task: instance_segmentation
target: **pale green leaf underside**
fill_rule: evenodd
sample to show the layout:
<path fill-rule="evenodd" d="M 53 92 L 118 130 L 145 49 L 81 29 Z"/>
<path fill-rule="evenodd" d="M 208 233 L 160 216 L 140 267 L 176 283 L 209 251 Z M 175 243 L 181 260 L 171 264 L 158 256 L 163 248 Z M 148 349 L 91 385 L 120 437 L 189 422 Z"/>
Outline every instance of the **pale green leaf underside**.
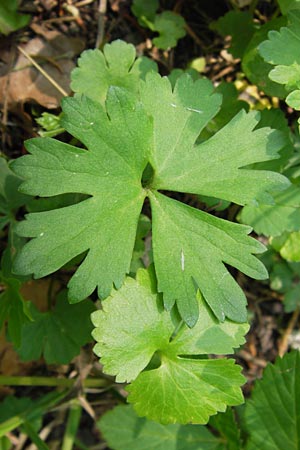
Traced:
<path fill-rule="evenodd" d="M 93 332 L 94 339 L 98 342 L 93 350 L 100 357 L 106 373 L 116 376 L 118 382 L 132 381 L 147 366 L 156 350 L 161 349 L 168 345 L 169 339 L 174 329 L 169 313 L 164 310 L 155 293 L 151 292 L 150 278 L 143 271 L 138 271 L 138 282 L 131 278 L 127 278 L 122 287 L 103 302 L 103 310 L 94 312 L 92 316 L 92 320 L 96 328 Z"/>
<path fill-rule="evenodd" d="M 248 325 L 226 321 L 220 325 L 199 297 L 199 320 L 193 329 L 183 325 L 176 337 L 169 341 L 177 325 L 176 321 L 172 322 L 170 314 L 163 309 L 161 299 L 154 291 L 149 273 L 144 270 L 139 270 L 136 280 L 128 278 L 122 287 L 103 303 L 103 310 L 93 313 L 92 320 L 96 328 L 92 334 L 97 342 L 95 350 L 104 366 L 104 372 L 117 377 L 117 381 L 121 382 L 134 380 L 129 389 L 131 393 L 130 400 L 134 403 L 138 413 L 159 421 L 167 423 L 179 422 L 184 423 L 191 422 L 206 423 L 210 414 L 215 414 L 219 410 L 224 411 L 226 404 L 236 404 L 242 401 L 239 387 L 243 380 L 238 367 L 233 365 L 233 361 L 219 360 L 199 360 L 191 359 L 186 355 L 232 353 L 233 349 L 244 342 L 244 335 L 248 329 Z M 159 368 L 142 372 L 148 365 L 156 352 L 161 356 L 162 362 Z M 151 397 L 147 397 L 147 390 L 152 391 Z"/>
<path fill-rule="evenodd" d="M 299 262 L 300 260 L 300 231 L 294 231 L 296 232 L 286 233 L 283 237 L 282 242 L 280 246 L 279 252 L 282 257 L 286 260 L 288 261 Z"/>
<path fill-rule="evenodd" d="M 246 450 L 280 450 L 284 449 L 295 450 L 299 450 L 300 422 L 300 355 L 299 351 L 295 351 L 286 355 L 281 359 L 277 359 L 275 365 L 268 365 L 264 373 L 262 380 L 257 381 L 253 392 L 252 399 L 247 402 L 246 406 L 245 419 L 250 437 Z"/>
<path fill-rule="evenodd" d="M 225 446 L 222 445 L 221 439 L 216 437 L 204 426 L 187 425 L 183 426 L 178 424 L 165 425 L 138 417 L 130 405 L 120 405 L 103 415 L 97 424 L 102 434 L 110 447 L 116 450 L 183 450 L 225 450 Z"/>
<path fill-rule="evenodd" d="M 27 148 L 31 154 L 18 159 L 13 166 L 16 173 L 26 180 L 21 186 L 22 192 L 43 197 L 69 193 L 89 194 L 89 199 L 67 207 L 28 215 L 17 229 L 21 236 L 34 238 L 24 248 L 16 262 L 15 271 L 24 274 L 34 273 L 35 277 L 42 277 L 58 269 L 77 255 L 88 253 L 70 281 L 70 299 L 75 302 L 85 298 L 97 287 L 101 298 L 107 297 L 114 286 L 119 288 L 130 268 L 138 220 L 144 199 L 148 195 L 154 198 L 157 190 L 165 189 L 207 195 L 243 204 L 258 199 L 270 200 L 269 192 L 286 186 L 288 182 L 282 175 L 267 171 L 239 168 L 253 163 L 276 158 L 278 150 L 282 147 L 281 136 L 265 128 L 253 131 L 258 119 L 252 114 L 241 113 L 209 140 L 200 145 L 194 145 L 201 131 L 220 109 L 220 95 L 214 94 L 211 83 L 204 79 L 194 82 L 187 74 L 179 78 L 173 92 L 169 80 L 151 72 L 140 85 L 140 100 L 133 94 L 122 88 L 110 87 L 105 110 L 99 102 L 84 96 L 67 99 L 63 102 L 62 126 L 85 145 L 87 150 L 45 138 L 28 141 Z M 228 229 L 233 248 L 245 238 L 246 229 L 220 221 L 216 227 L 214 219 L 202 213 L 197 214 L 190 211 L 184 215 L 179 228 L 189 227 L 190 220 L 199 231 L 203 227 L 213 235 L 200 238 L 206 242 L 206 248 L 214 248 L 216 270 L 210 262 L 208 267 L 202 266 L 199 258 L 193 259 L 197 265 L 187 271 L 179 298 L 173 287 L 166 295 L 167 306 L 176 300 L 183 318 L 192 327 L 197 319 L 196 291 L 192 287 L 191 274 L 216 315 L 222 320 L 226 316 L 234 320 L 245 321 L 244 298 L 220 261 L 233 265 L 253 277 L 264 278 L 266 273 L 250 254 L 262 250 L 261 245 L 247 238 L 247 256 L 238 255 L 222 242 Z M 160 237 L 154 237 L 156 275 L 160 286 L 164 285 L 165 269 L 161 261 L 171 262 L 164 246 L 158 243 Z M 148 161 L 154 169 L 154 180 L 143 189 L 141 179 Z M 205 271 L 216 287 L 213 295 L 206 292 L 209 279 L 202 285 L 200 271 Z M 228 300 L 229 288 L 232 292 L 232 299 Z M 240 301 L 240 305 L 233 306 L 234 301 Z M 157 230 L 159 221 L 152 225 Z M 194 263 L 190 257 L 188 265 Z M 176 238 L 168 235 L 168 240 Z M 175 209 L 177 203 L 172 200 Z"/>
<path fill-rule="evenodd" d="M 286 98 L 286 103 L 291 107 L 297 110 L 300 110 L 300 89 L 292 91 Z M 300 80 L 300 76 L 299 75 L 299 78 Z M 298 74 L 300 75 L 300 73 Z"/>
<path fill-rule="evenodd" d="M 263 234 L 266 236 L 277 236 L 281 234 L 285 231 L 295 231 L 300 229 L 300 190 L 298 186 L 292 185 L 282 193 L 274 194 L 275 205 L 269 205 L 260 204 L 256 205 L 246 205 L 241 212 L 241 221 L 246 224 L 251 225 L 258 234 Z"/>
<path fill-rule="evenodd" d="M 144 77 L 146 73 L 152 70 L 157 72 L 157 65 L 151 60 L 145 57 L 136 58 L 136 51 L 133 45 L 120 40 L 116 40 L 111 43 L 104 46 L 103 52 L 97 49 L 84 51 L 78 61 L 78 67 L 73 70 L 71 76 L 71 87 L 74 92 L 87 95 L 94 100 L 104 104 L 108 90 L 110 86 L 116 86 L 125 88 L 137 94 L 140 77 Z"/>

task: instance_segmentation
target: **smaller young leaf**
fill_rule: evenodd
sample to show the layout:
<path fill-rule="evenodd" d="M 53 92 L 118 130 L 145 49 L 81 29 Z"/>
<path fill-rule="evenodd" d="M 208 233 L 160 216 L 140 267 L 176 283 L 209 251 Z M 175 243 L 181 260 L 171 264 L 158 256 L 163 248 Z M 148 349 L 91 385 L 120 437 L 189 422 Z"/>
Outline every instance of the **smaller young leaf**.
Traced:
<path fill-rule="evenodd" d="M 149 25 L 153 25 L 153 23 L 155 19 L 155 14 L 157 10 L 159 7 L 159 0 L 147 0 L 145 3 L 145 0 L 133 0 L 132 4 L 131 9 L 134 15 L 137 17 L 140 24 L 141 25 L 145 27 L 149 27 Z"/>
<path fill-rule="evenodd" d="M 298 89 L 299 90 L 295 90 L 288 95 L 286 99 L 286 103 L 291 107 L 297 110 L 300 110 L 300 90 Z M 299 80 L 300 78 L 300 71 L 299 73 Z"/>
<path fill-rule="evenodd" d="M 96 328 L 92 334 L 97 343 L 94 349 L 95 353 L 100 357 L 106 373 L 115 375 L 118 382 L 129 382 L 136 378 L 141 371 L 147 366 L 156 350 L 165 348 L 174 329 L 170 316 L 163 308 L 161 301 L 157 296 L 151 285 L 152 281 L 148 272 L 139 269 L 137 273 L 137 280 L 127 278 L 120 290 L 116 291 L 107 299 L 103 303 L 103 310 L 94 312 L 91 318 Z"/>
<path fill-rule="evenodd" d="M 134 93 L 138 90 L 138 82 L 139 78 L 144 78 L 147 72 L 152 71 L 157 72 L 157 65 L 151 60 L 145 57 L 140 57 L 136 59 L 136 52 L 133 45 L 120 40 L 116 40 L 111 43 L 104 46 L 103 52 L 97 49 L 84 51 L 78 61 L 78 67 L 73 70 L 71 76 L 71 87 L 74 92 L 87 95 L 92 99 L 103 104 L 106 98 L 109 87 L 112 86 L 124 87 Z"/>
<path fill-rule="evenodd" d="M 131 405 L 119 405 L 112 410 L 105 413 L 97 423 L 100 430 L 110 447 L 115 450 L 140 450 L 144 449 L 167 450 L 225 450 L 225 446 L 220 439 L 212 434 L 205 426 L 185 425 L 184 426 L 177 424 L 164 425 L 138 417 Z"/>
<path fill-rule="evenodd" d="M 104 366 L 104 372 L 116 376 L 118 381 L 134 380 L 128 388 L 130 394 L 129 399 L 139 414 L 163 423 L 206 423 L 210 415 L 225 410 L 227 404 L 232 405 L 242 402 L 242 396 L 239 387 L 243 380 L 239 367 L 233 365 L 234 361 L 220 359 L 216 360 L 196 359 L 193 355 L 220 353 L 229 353 L 243 342 L 248 325 L 225 321 L 220 325 L 199 297 L 199 319 L 194 328 L 190 330 L 184 323 L 177 335 L 173 336 L 174 331 L 178 328 L 178 320 L 163 309 L 161 297 L 155 293 L 153 276 L 144 270 L 139 270 L 137 280 L 127 279 L 123 286 L 108 299 L 103 302 L 103 308 L 92 315 L 93 322 L 97 328 L 93 331 L 93 336 L 98 342 L 95 347 L 95 352 L 99 355 Z M 157 368 L 157 360 L 161 361 Z"/>
<path fill-rule="evenodd" d="M 66 292 L 62 292 L 57 298 L 56 304 L 53 310 L 45 313 L 40 313 L 36 308 L 32 306 L 32 314 L 33 320 L 22 327 L 22 342 L 18 352 L 22 360 L 26 361 L 39 359 L 43 355 L 48 364 L 66 364 L 70 362 L 72 358 L 79 354 L 80 347 L 91 341 L 91 335 L 92 325 L 90 319 L 90 315 L 95 309 L 93 304 L 89 299 L 77 305 L 70 305 L 67 300 Z"/>
<path fill-rule="evenodd" d="M 287 93 L 284 87 L 271 80 L 268 75 L 273 66 L 265 61 L 264 60 L 258 51 L 258 47 L 268 36 L 268 32 L 271 30 L 277 30 L 286 24 L 286 17 L 279 17 L 268 22 L 261 26 L 261 28 L 255 32 L 247 48 L 246 48 L 244 56 L 242 60 L 242 68 L 246 75 L 250 80 L 251 82 L 268 95 L 281 98 L 285 98 Z"/>
<path fill-rule="evenodd" d="M 288 96 L 289 100 L 288 104 L 296 109 L 300 109 L 300 98 L 299 94 L 300 82 L 300 55 L 299 51 L 300 33 L 300 10 L 293 10 L 288 13 L 288 26 L 280 28 L 280 31 L 270 31 L 268 35 L 268 39 L 260 44 L 259 51 L 265 61 L 275 66 L 275 68 L 269 72 L 270 79 L 280 84 L 285 85 L 286 90 L 286 94 L 292 90 L 297 89 Z"/>
<path fill-rule="evenodd" d="M 256 381 L 251 400 L 248 400 L 246 404 L 245 419 L 249 435 L 249 440 L 246 447 L 247 450 L 280 450 L 284 449 L 295 450 L 299 450 L 300 420 L 300 351 L 294 351 L 276 360 L 275 365 L 269 364 L 264 372 L 262 380 Z"/>
<path fill-rule="evenodd" d="M 157 31 L 159 33 L 159 37 L 155 37 L 152 42 L 159 48 L 165 50 L 176 46 L 179 39 L 185 36 L 186 33 L 185 28 L 185 21 L 182 16 L 178 15 L 171 11 L 164 11 L 163 13 L 156 15 L 154 20 L 153 31 Z"/>

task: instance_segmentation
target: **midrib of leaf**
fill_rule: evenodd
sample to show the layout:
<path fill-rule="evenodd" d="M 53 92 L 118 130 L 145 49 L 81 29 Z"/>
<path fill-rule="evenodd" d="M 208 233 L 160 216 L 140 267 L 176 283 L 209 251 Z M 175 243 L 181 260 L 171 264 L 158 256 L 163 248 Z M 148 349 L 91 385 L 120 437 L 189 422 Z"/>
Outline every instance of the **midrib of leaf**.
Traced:
<path fill-rule="evenodd" d="M 159 165 L 156 160 L 154 165 L 157 170 L 157 176 L 155 171 L 153 179 L 152 187 L 155 189 L 155 188 L 159 188 L 159 184 L 160 180 L 159 176 L 159 172 L 162 172 L 169 160 L 173 155 L 177 149 L 178 144 L 182 137 L 182 134 L 186 127 L 191 116 L 192 115 L 187 115 L 180 133 L 177 138 L 176 142 L 172 149 L 164 160 L 163 163 Z M 154 140 L 155 144 L 154 155 L 156 156 L 158 153 L 156 143 L 156 139 Z M 156 133 L 154 133 L 154 136 L 156 136 Z"/>

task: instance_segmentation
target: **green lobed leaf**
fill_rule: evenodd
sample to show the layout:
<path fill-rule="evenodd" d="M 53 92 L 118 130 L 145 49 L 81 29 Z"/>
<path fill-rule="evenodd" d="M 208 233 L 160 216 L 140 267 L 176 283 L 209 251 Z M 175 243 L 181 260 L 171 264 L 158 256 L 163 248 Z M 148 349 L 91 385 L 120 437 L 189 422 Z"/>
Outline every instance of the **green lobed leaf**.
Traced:
<path fill-rule="evenodd" d="M 268 109 L 266 108 L 260 111 L 260 120 L 257 128 L 269 127 L 280 132 L 281 137 L 282 141 L 282 148 L 278 152 L 280 156 L 276 159 L 258 163 L 256 163 L 250 167 L 261 170 L 269 170 L 282 173 L 288 177 L 288 174 L 284 172 L 286 172 L 286 168 L 290 163 L 290 159 L 294 156 L 295 152 L 295 146 L 289 125 L 284 113 L 284 112 L 279 109 L 273 108 Z"/>
<path fill-rule="evenodd" d="M 246 102 L 238 99 L 239 93 L 234 84 L 227 82 L 222 82 L 216 87 L 215 92 L 221 94 L 223 100 L 220 111 L 218 113 L 208 124 L 202 132 L 200 136 L 200 140 L 208 139 L 210 137 L 218 131 L 230 121 L 237 113 L 243 109 L 248 112 L 249 108 L 249 104 Z"/>
<path fill-rule="evenodd" d="M 185 425 L 184 426 L 177 424 L 164 425 L 138 417 L 131 406 L 119 405 L 112 410 L 105 413 L 98 422 L 97 424 L 102 434 L 110 447 L 115 450 L 140 450 L 144 449 L 159 450 L 226 450 L 220 439 L 214 436 L 205 426 Z"/>
<path fill-rule="evenodd" d="M 2 157 L 0 157 L 0 229 L 4 228 L 5 226 L 14 221 L 14 218 L 16 210 L 30 200 L 30 197 L 19 192 L 18 189 L 22 182 L 21 178 L 17 176 L 11 171 L 9 163 Z"/>
<path fill-rule="evenodd" d="M 112 88 L 107 106 L 109 117 L 99 104 L 86 97 L 82 99 L 66 99 L 64 107 L 64 126 L 87 145 L 89 151 L 84 150 L 46 138 L 28 141 L 27 146 L 32 154 L 16 161 L 14 167 L 17 172 L 21 172 L 27 180 L 21 188 L 41 196 L 50 196 L 70 192 L 79 192 L 93 196 L 75 205 L 46 212 L 29 214 L 26 221 L 20 224 L 19 231 L 21 235 L 37 237 L 26 245 L 23 252 L 17 260 L 15 269 L 19 272 L 34 273 L 37 278 L 55 271 L 71 259 L 89 249 L 89 253 L 69 283 L 69 298 L 74 302 L 81 300 L 91 294 L 97 285 L 101 297 L 108 296 L 113 286 L 121 287 L 125 274 L 129 271 L 138 220 L 145 195 L 140 182 L 141 175 L 146 165 L 148 152 L 151 147 L 151 124 L 141 105 L 136 104 L 131 94 L 117 88 Z"/>
<path fill-rule="evenodd" d="M 246 322 L 246 299 L 241 289 L 236 283 L 224 265 L 225 263 L 235 267 L 254 278 L 263 279 L 269 277 L 262 263 L 251 254 L 264 252 L 265 247 L 257 241 L 247 236 L 251 229 L 212 216 L 157 193 L 150 196 L 152 213 L 153 243 L 154 260 L 158 279 L 158 288 L 160 292 L 164 292 L 164 302 L 168 309 L 172 307 L 176 299 L 179 311 L 189 324 L 193 323 L 193 317 L 197 316 L 197 304 L 193 301 L 198 288 L 215 315 L 222 322 L 226 317 L 239 322 Z M 197 267 L 202 267 L 200 272 Z"/>
<path fill-rule="evenodd" d="M 272 191 L 272 186 L 279 190 L 286 189 L 289 184 L 286 178 L 278 174 L 270 172 L 249 170 L 244 167 L 256 162 L 270 160 L 278 158 L 278 151 L 285 145 L 285 140 L 282 134 L 268 128 L 254 130 L 259 121 L 259 113 L 241 111 L 225 126 L 217 133 L 205 142 L 195 145 L 195 141 L 207 123 L 218 111 L 220 103 L 220 96 L 214 93 L 211 84 L 207 79 L 198 80 L 193 84 L 192 80 L 186 76 L 179 77 L 173 93 L 171 90 L 168 81 L 155 74 L 149 74 L 147 81 L 141 91 L 142 102 L 153 118 L 154 149 L 149 158 L 155 172 L 151 187 L 155 189 L 185 192 L 211 196 L 235 202 L 239 204 L 252 203 L 254 200 L 272 202 L 272 197 L 267 193 Z M 159 103 L 161 108 L 156 108 Z"/>
<path fill-rule="evenodd" d="M 85 94 L 94 100 L 104 104 L 109 87 L 114 86 L 123 87 L 137 94 L 139 78 L 144 78 L 149 71 L 157 71 L 157 65 L 151 60 L 146 57 L 142 57 L 136 58 L 136 51 L 133 45 L 120 40 L 117 40 L 105 45 L 102 53 L 99 49 L 91 50 L 87 50 L 82 53 L 78 61 L 79 66 L 72 71 L 71 78 L 71 87 L 74 92 L 80 94 Z"/>
<path fill-rule="evenodd" d="M 254 34 L 245 51 L 242 61 L 242 68 L 248 79 L 261 90 L 267 94 L 267 95 L 274 96 L 281 98 L 286 98 L 287 92 L 284 87 L 273 81 L 268 76 L 273 66 L 265 61 L 258 50 L 259 45 L 268 37 L 268 32 L 271 30 L 278 30 L 286 24 L 286 17 L 280 17 L 271 20 L 260 27 Z"/>
<path fill-rule="evenodd" d="M 278 66 L 270 72 L 270 77 L 272 80 L 285 85 L 289 88 L 296 87 L 300 87 L 300 54 L 299 50 L 300 34 L 299 28 L 300 20 L 300 11 L 294 10 L 288 13 L 288 26 L 280 28 L 280 31 L 272 30 L 268 33 L 268 39 L 260 44 L 259 51 L 263 58 L 270 64 Z"/>
<path fill-rule="evenodd" d="M 238 387 L 244 382 L 238 366 L 234 365 L 234 360 L 219 359 L 215 360 L 189 360 L 178 357 L 176 361 L 171 359 L 163 359 L 159 368 L 151 371 L 144 371 L 127 388 L 129 393 L 128 402 L 133 403 L 137 414 L 162 423 L 193 423 L 206 424 L 210 416 L 218 411 L 225 411 L 227 405 L 235 405 L 243 402 L 243 396 Z"/>
<path fill-rule="evenodd" d="M 239 387 L 243 380 L 238 367 L 233 365 L 234 361 L 221 359 L 214 360 L 202 359 L 194 359 L 191 355 L 221 354 L 230 353 L 243 342 L 248 325 L 225 321 L 221 325 L 209 311 L 200 297 L 198 298 L 199 306 L 199 319 L 193 329 L 183 325 L 174 337 L 173 332 L 178 328 L 177 320 L 163 309 L 162 300 L 155 292 L 153 276 L 144 269 L 137 272 L 137 280 L 128 278 L 120 290 L 114 292 L 111 297 L 103 302 L 103 309 L 92 313 L 92 321 L 96 327 L 92 334 L 96 341 L 95 351 L 104 366 L 104 372 L 116 376 L 118 382 L 133 381 L 129 387 L 129 402 L 133 403 L 138 414 L 163 423 L 206 423 L 210 415 L 225 410 L 226 406 L 242 402 L 242 396 Z M 157 358 L 161 361 L 158 367 L 155 362 Z"/>
<path fill-rule="evenodd" d="M 149 26 L 149 22 L 152 26 L 155 19 L 155 14 L 157 10 L 159 7 L 159 0 L 147 0 L 147 3 L 143 0 L 133 0 L 132 4 L 131 9 L 134 15 L 137 17 L 140 24 L 141 25 L 146 27 Z"/>
<path fill-rule="evenodd" d="M 282 175 L 268 171 L 244 168 L 251 164 L 276 158 L 284 142 L 281 134 L 266 128 L 253 131 L 258 121 L 256 114 L 241 112 L 208 141 L 195 145 L 201 131 L 218 111 L 221 99 L 207 79 L 194 81 L 186 74 L 179 78 L 173 90 L 168 79 L 150 72 L 140 86 L 140 99 L 124 88 L 110 87 L 105 109 L 96 101 L 84 96 L 64 100 L 62 126 L 86 146 L 87 150 L 79 148 L 50 139 L 33 139 L 26 143 L 30 153 L 13 163 L 14 170 L 25 179 L 20 189 L 25 192 L 43 197 L 72 193 L 80 193 L 90 197 L 76 204 L 49 211 L 29 214 L 17 229 L 20 235 L 33 238 L 24 248 L 15 263 L 15 271 L 24 274 L 34 273 L 34 277 L 42 277 L 58 269 L 74 258 L 87 252 L 86 256 L 69 283 L 69 297 L 72 302 L 79 301 L 91 294 L 96 287 L 101 298 L 107 297 L 113 287 L 119 288 L 130 268 L 139 216 L 146 195 L 151 197 L 152 207 L 157 190 L 171 190 L 211 196 L 243 204 L 257 200 L 272 202 L 271 192 L 286 188 L 289 182 Z M 217 227 L 208 227 L 213 235 L 205 240 L 212 240 L 220 249 L 219 261 L 225 261 L 253 276 L 262 278 L 267 275 L 262 266 L 249 256 L 241 257 L 225 255 L 219 238 L 223 239 L 224 233 L 217 231 L 218 227 L 234 230 L 225 222 L 220 222 Z M 166 307 L 176 300 L 185 321 L 192 327 L 197 321 L 196 288 L 191 299 L 191 271 L 185 277 L 179 300 L 174 286 L 167 294 Z M 209 303 L 219 317 L 229 317 L 244 321 L 244 298 L 236 286 L 233 294 L 243 302 L 233 310 L 220 293 L 218 298 L 210 298 Z M 163 257 L 160 257 L 160 245 L 155 243 L 156 236 L 153 241 L 155 249 L 154 265 L 160 259 L 157 274 L 159 285 L 164 284 L 165 268 L 162 263 L 163 258 L 170 266 L 170 259 L 162 246 Z M 207 222 L 211 223 L 214 219 L 199 212 L 192 222 L 200 229 Z M 251 230 L 235 225 L 235 231 L 230 236 L 240 244 L 240 237 Z M 248 238 L 249 253 L 262 251 L 262 246 Z M 214 280 L 225 270 L 216 272 L 211 267 L 209 276 Z M 227 276 L 225 285 L 223 279 L 216 282 L 221 286 L 234 286 Z M 153 177 L 144 181 L 146 167 L 153 171 Z M 191 267 L 195 260 L 191 259 L 185 263 Z M 184 215 L 188 222 L 192 213 Z M 168 241 L 176 238 L 168 235 Z M 177 260 L 181 257 L 181 248 Z"/>
<path fill-rule="evenodd" d="M 256 381 L 251 400 L 247 401 L 246 405 L 245 418 L 249 435 L 249 439 L 246 448 L 248 450 L 280 450 L 284 449 L 295 450 L 299 448 L 300 425 L 300 351 L 294 351 L 281 358 L 277 358 L 275 365 L 269 364 L 265 370 L 262 380 Z"/>
<path fill-rule="evenodd" d="M 154 21 L 153 26 L 153 30 L 159 33 L 158 37 L 153 38 L 154 45 L 161 49 L 166 50 L 176 46 L 179 39 L 185 36 L 186 33 L 185 28 L 185 21 L 183 17 L 171 11 L 165 11 L 162 13 L 156 15 Z"/>
<path fill-rule="evenodd" d="M 286 103 L 291 107 L 297 110 L 300 110 L 300 90 L 294 90 L 288 95 L 286 99 Z M 300 76 L 300 73 L 299 74 Z"/>
<path fill-rule="evenodd" d="M 26 361 L 39 359 L 43 355 L 48 364 L 66 364 L 79 354 L 80 348 L 91 340 L 91 335 L 92 325 L 89 316 L 95 309 L 93 303 L 88 299 L 78 305 L 69 305 L 67 299 L 66 292 L 62 292 L 57 298 L 56 304 L 53 310 L 43 313 L 39 312 L 32 304 L 31 312 L 33 320 L 22 326 L 22 333 L 21 346 L 17 349 L 22 360 Z"/>
<path fill-rule="evenodd" d="M 116 376 L 118 382 L 132 381 L 149 363 L 156 350 L 167 346 L 174 327 L 169 315 L 163 308 L 153 288 L 150 278 L 144 270 L 138 270 L 137 275 L 137 281 L 131 278 L 127 278 L 120 290 L 116 291 L 107 299 L 103 303 L 103 311 L 93 312 L 92 321 L 96 328 L 93 332 L 94 339 L 98 342 L 94 349 L 95 353 L 100 356 L 105 372 Z M 128 331 L 132 327 L 131 332 Z"/>
<path fill-rule="evenodd" d="M 229 35 L 231 38 L 231 44 L 229 48 L 229 52 L 236 58 L 242 58 L 249 43 L 255 31 L 255 27 L 253 17 L 249 12 L 243 11 L 238 11 L 232 10 L 227 13 L 222 17 L 221 17 L 215 22 L 211 26 L 212 29 L 215 30 L 224 37 Z"/>
<path fill-rule="evenodd" d="M 296 9 L 300 9 L 300 1 L 298 0 L 278 0 L 279 6 L 282 14 L 286 15 L 290 10 Z"/>

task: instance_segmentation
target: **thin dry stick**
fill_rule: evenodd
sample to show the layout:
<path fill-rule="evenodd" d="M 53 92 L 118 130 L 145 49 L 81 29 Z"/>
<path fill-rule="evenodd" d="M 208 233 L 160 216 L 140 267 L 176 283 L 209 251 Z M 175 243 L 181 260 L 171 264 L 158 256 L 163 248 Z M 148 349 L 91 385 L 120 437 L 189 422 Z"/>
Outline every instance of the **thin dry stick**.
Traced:
<path fill-rule="evenodd" d="M 252 356 L 251 354 L 244 350 L 241 350 L 236 354 L 243 359 L 248 362 L 250 362 L 258 366 L 259 367 L 264 368 L 267 366 L 267 362 L 264 360 L 263 359 Z"/>
<path fill-rule="evenodd" d="M 74 6 L 77 8 L 88 5 L 89 4 L 94 2 L 96 0 L 80 0 L 82 1 L 78 1 L 77 4 L 76 2 Z"/>
<path fill-rule="evenodd" d="M 18 50 L 26 57 L 39 72 L 53 85 L 62 95 L 67 97 L 68 95 L 66 91 L 46 72 L 26 51 L 19 46 L 18 45 Z"/>
<path fill-rule="evenodd" d="M 288 344 L 289 338 L 296 324 L 299 317 L 300 312 L 299 307 L 293 312 L 293 314 L 283 335 L 282 338 L 279 343 L 278 348 L 278 353 L 280 357 L 284 357 L 283 356 L 286 352 L 288 348 Z"/>

